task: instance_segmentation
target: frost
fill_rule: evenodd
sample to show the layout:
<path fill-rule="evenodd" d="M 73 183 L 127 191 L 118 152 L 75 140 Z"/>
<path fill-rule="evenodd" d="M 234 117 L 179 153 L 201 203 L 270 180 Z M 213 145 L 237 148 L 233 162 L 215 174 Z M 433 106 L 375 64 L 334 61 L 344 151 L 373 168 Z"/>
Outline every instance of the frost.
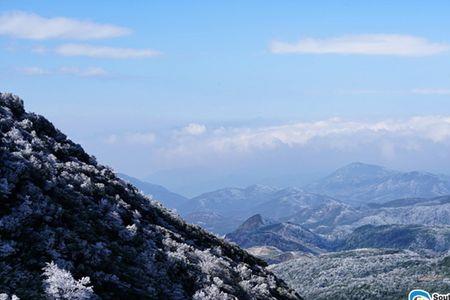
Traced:
<path fill-rule="evenodd" d="M 209 286 L 204 288 L 198 291 L 193 295 L 193 299 L 196 300 L 225 300 L 238 299 L 235 297 L 233 297 L 221 291 L 220 290 L 216 285 L 211 285 Z"/>
<path fill-rule="evenodd" d="M 92 298 L 93 294 L 93 288 L 89 286 L 90 282 L 90 277 L 84 277 L 77 281 L 72 276 L 67 270 L 61 269 L 54 263 L 50 262 L 45 266 L 43 275 L 47 278 L 44 279 L 44 286 L 47 296 L 53 299 L 66 299 L 81 300 L 88 299 Z"/>

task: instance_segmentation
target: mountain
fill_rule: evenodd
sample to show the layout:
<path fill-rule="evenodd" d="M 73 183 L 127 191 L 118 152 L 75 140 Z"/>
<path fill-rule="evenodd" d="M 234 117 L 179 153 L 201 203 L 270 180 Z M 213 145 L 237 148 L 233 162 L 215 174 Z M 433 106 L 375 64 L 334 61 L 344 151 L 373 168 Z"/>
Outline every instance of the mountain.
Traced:
<path fill-rule="evenodd" d="M 23 299 L 299 299 L 298 295 L 266 269 L 263 261 L 195 226 L 189 225 L 172 212 L 167 210 L 159 203 L 144 196 L 133 186 L 118 178 L 110 168 L 101 165 L 80 146 L 71 141 L 42 116 L 25 112 L 22 100 L 15 96 L 1 93 L 0 98 L 0 258 L 0 290 L 4 299 L 6 294 L 13 294 Z"/>
<path fill-rule="evenodd" d="M 445 195 L 447 196 L 442 196 L 430 198 L 407 198 L 397 199 L 381 203 L 368 203 L 367 206 L 372 209 L 393 208 L 413 206 L 427 206 L 442 205 L 450 203 L 450 195 Z"/>
<path fill-rule="evenodd" d="M 283 251 L 298 251 L 306 253 L 313 253 L 315 254 L 323 252 L 329 247 L 328 242 L 320 236 L 294 223 L 278 223 L 266 220 L 263 219 L 261 215 L 257 214 L 247 220 L 233 232 L 226 235 L 226 239 L 236 243 L 242 247 L 247 248 L 258 246 L 271 246 Z"/>
<path fill-rule="evenodd" d="M 201 195 L 191 199 L 186 205 L 185 212 L 187 213 L 201 211 L 212 211 L 219 212 L 223 214 L 234 214 L 253 209 L 257 205 L 263 203 L 271 198 L 272 195 L 277 189 L 271 187 L 260 185 L 253 185 L 245 188 L 225 188 L 202 194 Z"/>
<path fill-rule="evenodd" d="M 341 223 L 333 228 L 334 234 L 338 232 L 347 233 L 351 232 L 356 228 L 366 225 L 389 225 L 393 224 L 402 225 L 414 225 L 437 226 L 450 226 L 450 196 L 441 196 L 432 198 L 407 198 L 394 200 L 383 203 L 373 203 L 367 204 L 368 208 L 363 208 L 359 210 L 359 214 L 357 219 L 350 223 Z"/>
<path fill-rule="evenodd" d="M 418 197 L 432 197 L 450 194 L 450 178 L 447 176 L 415 171 L 411 172 L 403 172 L 391 170 L 379 166 L 360 163 L 352 163 L 337 170 L 328 176 L 306 186 L 305 189 L 312 192 L 331 196 L 354 205 L 359 205 L 371 202 L 383 202 L 396 199 Z"/>
<path fill-rule="evenodd" d="M 358 227 L 343 235 L 325 235 L 319 234 L 297 224 L 288 222 L 280 222 L 264 219 L 261 215 L 257 214 L 248 219 L 234 231 L 226 235 L 225 238 L 245 248 L 252 248 L 257 249 L 261 247 L 271 247 L 271 253 L 257 256 L 272 262 L 282 254 L 289 255 L 293 258 L 292 253 L 305 253 L 318 254 L 331 251 L 337 251 L 366 248 L 407 249 L 432 254 L 441 253 L 450 250 L 450 226 L 428 226 L 416 224 L 410 224 L 406 225 L 394 224 L 376 226 L 371 224 Z M 274 255 L 274 248 L 278 251 Z"/>
<path fill-rule="evenodd" d="M 212 232 L 223 235 L 236 229 L 245 219 L 254 214 L 254 208 L 255 206 L 268 200 L 276 189 L 271 187 L 259 185 L 255 185 L 245 188 L 225 188 L 203 194 L 191 199 L 185 203 L 184 207 L 180 208 L 180 212 L 185 219 L 192 223 L 200 226 Z"/>
<path fill-rule="evenodd" d="M 331 234 L 336 227 L 350 225 L 362 218 L 365 214 L 365 213 L 346 204 L 333 199 L 315 206 L 309 206 L 290 215 L 288 217 L 280 218 L 281 220 L 298 224 L 317 233 L 324 234 Z"/>
<path fill-rule="evenodd" d="M 299 188 L 287 188 L 275 191 L 270 195 L 270 199 L 253 207 L 253 213 L 258 213 L 273 219 L 284 219 L 301 213 L 307 209 L 317 209 L 332 202 L 337 202 L 337 200 L 327 196 L 311 193 Z"/>
<path fill-rule="evenodd" d="M 450 250 L 450 226 L 434 226 L 412 225 L 394 225 L 383 225 L 379 226 L 369 225 L 358 227 L 341 241 L 343 245 L 337 248 L 343 249 L 374 248 L 408 249 L 410 250 L 421 251 L 444 252 Z"/>
<path fill-rule="evenodd" d="M 159 201 L 167 208 L 179 210 L 179 208 L 186 204 L 188 198 L 178 194 L 170 191 L 163 186 L 150 183 L 142 181 L 136 178 L 129 176 L 125 174 L 117 173 L 118 177 L 130 183 L 136 187 L 140 190 L 146 195 L 151 197 L 154 199 Z"/>
<path fill-rule="evenodd" d="M 254 185 L 246 188 L 227 188 L 203 194 L 188 201 L 181 213 L 191 222 L 220 234 L 224 234 L 236 229 L 245 220 L 255 214 L 260 214 L 273 219 L 284 220 L 294 216 L 306 210 L 310 210 L 319 209 L 328 203 L 338 201 L 330 197 L 311 193 L 298 188 L 292 188 L 278 189 L 271 187 L 260 185 Z"/>
<path fill-rule="evenodd" d="M 413 289 L 422 289 L 434 292 L 446 294 L 450 288 L 450 256 L 429 257 L 405 250 L 360 249 L 350 251 L 327 253 L 316 256 L 306 255 L 270 267 L 275 273 L 286 281 L 307 299 L 344 299 L 348 300 L 369 299 L 404 299 L 409 291 Z"/>

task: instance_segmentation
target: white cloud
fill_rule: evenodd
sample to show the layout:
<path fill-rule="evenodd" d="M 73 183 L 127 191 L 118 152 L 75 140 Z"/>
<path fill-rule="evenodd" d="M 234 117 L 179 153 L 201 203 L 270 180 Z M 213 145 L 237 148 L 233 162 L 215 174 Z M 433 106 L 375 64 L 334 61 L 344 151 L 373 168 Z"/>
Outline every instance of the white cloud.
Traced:
<path fill-rule="evenodd" d="M 413 89 L 412 92 L 413 94 L 430 95 L 450 95 L 450 89 L 439 89 L 433 88 L 435 89 L 425 89 L 421 88 L 423 89 Z"/>
<path fill-rule="evenodd" d="M 55 39 L 70 39 L 83 40 L 113 38 L 130 34 L 131 30 L 127 28 L 114 25 L 97 23 L 93 22 L 62 17 L 46 18 L 33 13 L 19 11 L 15 12 L 7 12 L 0 15 L 0 35 L 6 35 L 16 38 L 36 40 Z"/>
<path fill-rule="evenodd" d="M 56 48 L 55 51 L 57 54 L 65 56 L 83 56 L 95 58 L 109 58 L 116 59 L 139 58 L 144 58 L 153 57 L 161 55 L 161 53 L 155 50 L 149 49 L 144 49 L 122 48 L 103 46 L 98 46 L 83 44 L 65 44 Z"/>
<path fill-rule="evenodd" d="M 331 149 L 335 151 L 348 152 L 358 149 L 378 149 L 383 157 L 392 159 L 402 151 L 419 151 L 423 146 L 433 144 L 450 146 L 450 117 L 440 116 L 422 116 L 405 119 L 376 121 L 374 122 L 352 121 L 335 118 L 313 122 L 301 122 L 276 126 L 249 128 L 221 128 L 221 130 L 211 130 L 195 139 L 181 139 L 174 137 L 172 141 L 167 141 L 165 147 L 160 151 L 169 157 L 213 155 L 211 153 L 235 155 L 239 153 L 253 153 L 257 151 L 272 150 L 283 147 L 313 149 Z"/>
<path fill-rule="evenodd" d="M 200 135 L 206 132 L 206 126 L 201 124 L 191 123 L 182 129 L 182 132 L 191 135 Z"/>
<path fill-rule="evenodd" d="M 30 76 L 53 75 L 69 75 L 81 77 L 102 77 L 107 76 L 110 74 L 102 68 L 98 67 L 89 67 L 85 68 L 71 67 L 62 67 L 58 69 L 52 70 L 34 66 L 30 67 L 17 68 L 17 71 L 21 74 Z"/>
<path fill-rule="evenodd" d="M 352 35 L 337 37 L 320 39 L 314 38 L 306 38 L 302 39 L 296 43 L 290 43 L 278 41 L 273 41 L 270 46 L 270 52 L 277 54 L 286 54 L 290 53 L 307 54 L 348 54 L 371 55 L 419 56 L 424 56 L 437 54 L 450 50 L 450 44 L 431 42 L 424 38 L 407 35 L 383 34 L 366 34 L 364 35 Z"/>

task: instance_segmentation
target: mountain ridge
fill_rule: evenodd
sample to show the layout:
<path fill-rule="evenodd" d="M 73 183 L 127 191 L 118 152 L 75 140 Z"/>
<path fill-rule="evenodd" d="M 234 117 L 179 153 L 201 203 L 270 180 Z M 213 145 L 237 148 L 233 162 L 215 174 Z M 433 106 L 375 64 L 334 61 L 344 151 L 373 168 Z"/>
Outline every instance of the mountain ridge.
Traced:
<path fill-rule="evenodd" d="M 360 205 L 372 202 L 383 202 L 401 198 L 442 196 L 450 194 L 450 177 L 445 175 L 431 173 L 418 171 L 403 172 L 389 169 L 380 166 L 362 163 L 358 162 L 347 165 L 336 170 L 329 175 L 303 187 L 309 191 L 333 197 L 354 205 Z"/>
<path fill-rule="evenodd" d="M 141 190 L 145 194 L 162 203 L 167 208 L 179 210 L 189 199 L 186 197 L 177 193 L 173 192 L 161 185 L 150 183 L 128 175 L 121 173 L 117 173 L 118 177 L 132 184 Z"/>

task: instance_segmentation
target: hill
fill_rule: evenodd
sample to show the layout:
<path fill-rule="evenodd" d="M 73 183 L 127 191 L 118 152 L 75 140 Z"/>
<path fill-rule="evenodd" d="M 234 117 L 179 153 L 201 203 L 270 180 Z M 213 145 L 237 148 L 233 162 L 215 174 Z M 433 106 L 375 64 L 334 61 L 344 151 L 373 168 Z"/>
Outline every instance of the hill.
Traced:
<path fill-rule="evenodd" d="M 297 251 L 305 253 L 313 253 L 315 254 L 325 252 L 329 245 L 327 241 L 319 235 L 318 235 L 303 227 L 293 223 L 278 223 L 265 220 L 258 214 L 247 220 L 235 231 L 226 235 L 226 239 L 232 241 L 245 248 L 248 248 L 256 246 L 271 246 L 283 251 Z"/>
<path fill-rule="evenodd" d="M 117 177 L 112 170 L 99 164 L 78 145 L 71 141 L 42 116 L 25 112 L 22 100 L 15 96 L 1 93 L 0 98 L 0 129 L 1 133 L 0 158 L 0 287 L 1 293 L 14 294 L 24 299 L 243 299 L 299 299 L 297 295 L 265 268 L 263 262 L 237 247 L 226 242 L 195 226 L 190 225 L 160 205 L 141 194 L 136 188 Z"/>

